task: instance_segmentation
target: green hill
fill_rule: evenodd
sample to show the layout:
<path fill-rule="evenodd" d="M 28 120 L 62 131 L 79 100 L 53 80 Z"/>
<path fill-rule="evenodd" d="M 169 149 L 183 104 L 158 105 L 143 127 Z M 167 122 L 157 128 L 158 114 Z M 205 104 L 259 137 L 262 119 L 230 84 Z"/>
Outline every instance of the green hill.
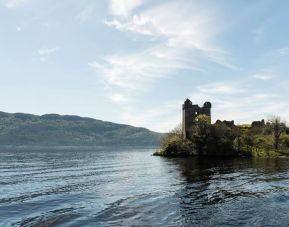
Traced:
<path fill-rule="evenodd" d="M 63 146 L 70 145 L 124 145 L 137 146 L 155 145 L 159 144 L 162 134 L 151 131 L 147 129 L 97 120 L 90 118 L 85 118 L 77 116 L 63 116 L 55 114 L 49 114 L 41 116 L 19 113 L 12 114 L 3 112 L 0 112 L 0 145 L 59 145 Z"/>

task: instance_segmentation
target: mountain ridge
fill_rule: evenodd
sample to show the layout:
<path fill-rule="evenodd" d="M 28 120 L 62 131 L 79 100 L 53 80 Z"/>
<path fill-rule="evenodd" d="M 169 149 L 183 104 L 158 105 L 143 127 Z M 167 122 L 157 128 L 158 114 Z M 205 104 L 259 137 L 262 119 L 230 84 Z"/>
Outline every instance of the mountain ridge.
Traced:
<path fill-rule="evenodd" d="M 136 127 L 125 124 L 120 124 L 86 117 L 82 117 L 75 115 L 68 115 L 50 114 L 38 115 L 23 113 L 9 113 L 0 111 L 0 145 L 62 145 L 66 146 L 75 145 L 125 145 L 136 146 L 134 145 L 147 146 L 158 145 L 163 135 L 162 133 L 153 132 L 143 127 Z"/>

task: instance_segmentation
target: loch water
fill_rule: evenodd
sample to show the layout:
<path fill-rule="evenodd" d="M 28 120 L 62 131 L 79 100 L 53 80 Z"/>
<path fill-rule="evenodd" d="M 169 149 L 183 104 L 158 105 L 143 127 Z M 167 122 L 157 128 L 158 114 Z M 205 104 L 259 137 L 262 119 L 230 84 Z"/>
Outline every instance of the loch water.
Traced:
<path fill-rule="evenodd" d="M 150 155 L 156 150 L 152 148 L 80 147 L 36 148 L 23 147 L 0 148 L 0 226 L 289 226 L 289 159 L 253 159 L 249 158 L 227 159 L 169 158 L 157 157 Z"/>

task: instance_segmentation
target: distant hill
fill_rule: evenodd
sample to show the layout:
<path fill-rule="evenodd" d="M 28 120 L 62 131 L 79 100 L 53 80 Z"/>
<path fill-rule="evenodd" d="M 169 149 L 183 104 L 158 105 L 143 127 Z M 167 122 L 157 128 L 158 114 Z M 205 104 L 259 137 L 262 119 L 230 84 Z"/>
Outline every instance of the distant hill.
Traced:
<path fill-rule="evenodd" d="M 77 116 L 63 116 L 55 114 L 49 114 L 40 116 L 20 113 L 10 114 L 11 113 L 0 112 L 0 145 L 62 145 L 60 146 L 71 145 L 126 145 L 133 146 L 137 145 L 141 146 L 152 145 L 158 145 L 161 138 L 162 134 L 151 131 L 147 129 L 97 120 L 90 118 L 85 118 Z"/>

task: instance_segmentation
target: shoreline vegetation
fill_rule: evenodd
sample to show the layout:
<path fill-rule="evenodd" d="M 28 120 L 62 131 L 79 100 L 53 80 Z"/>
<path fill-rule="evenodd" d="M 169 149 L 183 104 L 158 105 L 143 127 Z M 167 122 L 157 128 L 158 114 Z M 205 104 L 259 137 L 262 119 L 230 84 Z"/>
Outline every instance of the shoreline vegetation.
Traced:
<path fill-rule="evenodd" d="M 162 140 L 160 144 L 159 150 L 153 154 L 157 156 L 174 157 L 203 156 L 208 157 L 245 157 L 285 157 L 289 156 L 289 128 L 287 127 L 285 122 L 281 121 L 280 117 L 273 117 L 265 122 L 264 120 L 254 122 L 250 125 L 235 125 L 233 121 L 218 121 L 214 124 L 210 124 L 210 118 L 205 115 L 199 115 L 191 129 L 190 134 L 187 138 L 184 138 L 182 132 L 182 125 L 180 124 L 165 136 Z"/>

